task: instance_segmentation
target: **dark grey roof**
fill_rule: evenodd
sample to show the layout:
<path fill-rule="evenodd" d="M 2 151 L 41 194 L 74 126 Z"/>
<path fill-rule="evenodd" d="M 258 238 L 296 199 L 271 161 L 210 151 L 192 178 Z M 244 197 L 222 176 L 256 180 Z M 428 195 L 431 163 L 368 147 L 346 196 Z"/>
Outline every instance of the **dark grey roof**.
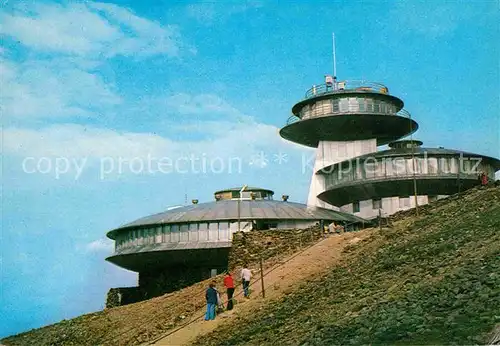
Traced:
<path fill-rule="evenodd" d="M 323 220 L 344 221 L 349 223 L 366 222 L 366 220 L 353 215 L 328 209 L 308 206 L 303 204 L 281 201 L 259 200 L 242 200 L 240 206 L 240 220 L 247 220 L 266 219 L 273 220 Z M 190 205 L 166 211 L 139 219 L 108 232 L 108 237 L 114 239 L 116 233 L 120 229 L 150 225 L 176 223 L 203 222 L 222 220 L 238 220 L 238 200 L 222 200 L 222 201 Z"/>
<path fill-rule="evenodd" d="M 452 149 L 438 148 L 415 147 L 417 148 L 397 148 L 380 151 L 363 155 L 327 166 L 320 170 L 319 172 L 332 172 L 332 167 L 339 165 L 346 164 L 350 161 L 362 160 L 368 158 L 373 158 L 402 157 L 411 156 L 412 152 L 416 156 L 424 156 L 425 154 L 429 156 L 459 156 L 461 155 L 466 158 L 473 158 L 475 157 L 483 159 L 490 163 L 496 171 L 500 169 L 500 160 L 489 156 L 467 152 Z"/>

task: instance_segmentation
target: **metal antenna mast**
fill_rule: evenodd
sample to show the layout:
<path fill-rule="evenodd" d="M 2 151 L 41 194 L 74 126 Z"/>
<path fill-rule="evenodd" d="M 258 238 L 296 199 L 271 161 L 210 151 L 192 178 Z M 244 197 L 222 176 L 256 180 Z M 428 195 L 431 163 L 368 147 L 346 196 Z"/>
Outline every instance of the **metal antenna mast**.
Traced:
<path fill-rule="evenodd" d="M 335 39 L 335 35 L 336 34 L 332 33 L 332 42 L 333 48 L 332 46 L 333 52 L 333 76 L 335 79 L 337 75 L 336 70 L 336 50 Z"/>

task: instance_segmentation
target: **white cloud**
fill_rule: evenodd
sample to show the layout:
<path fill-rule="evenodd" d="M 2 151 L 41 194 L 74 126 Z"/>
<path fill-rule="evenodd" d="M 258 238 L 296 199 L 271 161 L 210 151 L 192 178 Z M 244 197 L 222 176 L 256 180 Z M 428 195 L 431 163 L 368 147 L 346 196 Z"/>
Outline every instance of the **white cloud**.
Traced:
<path fill-rule="evenodd" d="M 216 114 L 219 116 L 230 116 L 239 115 L 240 111 L 233 107 L 218 96 L 211 94 L 190 95 L 183 93 L 178 93 L 168 97 L 165 100 L 166 106 L 173 110 L 184 115 L 191 115 L 206 114 L 204 115 Z"/>
<path fill-rule="evenodd" d="M 142 98 L 140 102 L 129 108 L 135 113 L 146 114 L 163 118 L 166 126 L 180 130 L 192 130 L 200 126 L 211 125 L 207 122 L 226 123 L 248 123 L 254 121 L 253 117 L 244 114 L 239 110 L 217 95 L 211 94 L 204 94 L 194 95 L 182 92 L 168 95 L 149 96 Z"/>
<path fill-rule="evenodd" d="M 127 9 L 111 4 L 93 2 L 89 2 L 88 7 L 99 11 L 114 24 L 125 28 L 133 33 L 128 37 L 123 37 L 111 50 L 115 54 L 129 55 L 130 52 L 138 53 L 144 56 L 159 54 L 165 54 L 172 57 L 176 57 L 180 55 L 180 51 L 185 48 L 192 53 L 194 48 L 186 46 L 182 43 L 178 28 L 172 25 L 164 26 L 157 22 L 151 21 L 137 16 Z"/>
<path fill-rule="evenodd" d="M 126 132 L 122 133 L 112 130 L 80 125 L 65 124 L 49 126 L 41 129 L 28 129 L 11 127 L 4 129 L 4 153 L 17 156 L 52 157 L 85 157 L 97 159 L 105 157 L 121 157 L 125 158 L 144 157 L 148 154 L 155 155 L 165 154 L 177 146 L 169 140 L 153 134 Z"/>
<path fill-rule="evenodd" d="M 52 4 L 37 4 L 26 10 L 18 9 L 12 13 L 0 15 L 0 33 L 8 35 L 19 41 L 26 46 L 41 51 L 74 55 L 97 56 L 111 57 L 116 55 L 137 56 L 149 56 L 159 54 L 164 54 L 171 57 L 179 57 L 181 49 L 190 48 L 183 45 L 178 29 L 173 26 L 167 26 L 139 17 L 129 10 L 115 5 L 93 2 L 86 3 L 71 3 L 66 5 Z"/>
<path fill-rule="evenodd" d="M 114 244 L 112 240 L 106 238 L 102 238 L 97 240 L 96 240 L 89 243 L 85 246 L 86 251 L 91 252 L 104 252 L 109 253 L 113 251 L 113 244 Z"/>
<path fill-rule="evenodd" d="M 122 102 L 121 98 L 114 91 L 113 85 L 104 82 L 98 74 L 90 72 L 68 61 L 59 61 L 56 70 L 52 61 L 29 61 L 18 64 L 5 60 L 0 59 L 0 74 L 3 86 L 8 84 L 8 88 L 3 88 L 0 98 L 0 104 L 5 118 L 16 118 L 22 120 L 37 118 L 46 118 L 74 116 L 84 116 L 93 117 L 101 112 Z"/>

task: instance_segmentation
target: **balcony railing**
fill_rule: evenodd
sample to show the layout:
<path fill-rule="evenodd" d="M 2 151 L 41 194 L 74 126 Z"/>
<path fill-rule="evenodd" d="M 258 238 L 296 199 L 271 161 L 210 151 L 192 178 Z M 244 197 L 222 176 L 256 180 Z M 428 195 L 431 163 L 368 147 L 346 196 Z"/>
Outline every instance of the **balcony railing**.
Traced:
<path fill-rule="evenodd" d="M 366 81 L 360 80 L 346 80 L 342 81 L 338 81 L 332 84 L 325 84 L 314 85 L 313 87 L 306 91 L 305 98 L 310 98 L 325 94 L 347 92 L 351 91 L 370 92 L 386 94 L 389 94 L 389 89 L 384 85 L 380 83 Z"/>
<path fill-rule="evenodd" d="M 286 125 L 289 125 L 299 121 L 300 119 L 299 117 L 295 116 L 290 116 L 287 120 Z"/>
<path fill-rule="evenodd" d="M 411 115 L 406 109 L 402 109 L 395 114 L 391 114 L 371 111 L 369 110 L 360 111 L 358 108 L 349 109 L 344 111 L 332 112 L 331 109 L 327 112 L 323 114 L 324 113 L 319 113 L 314 115 L 303 118 L 293 115 L 288 118 L 285 125 L 288 125 L 304 120 L 316 118 L 334 116 L 338 115 L 353 114 L 369 114 L 393 116 L 396 115 L 411 119 Z"/>
<path fill-rule="evenodd" d="M 396 113 L 396 115 L 404 117 L 411 119 L 411 115 L 406 109 L 402 109 Z"/>

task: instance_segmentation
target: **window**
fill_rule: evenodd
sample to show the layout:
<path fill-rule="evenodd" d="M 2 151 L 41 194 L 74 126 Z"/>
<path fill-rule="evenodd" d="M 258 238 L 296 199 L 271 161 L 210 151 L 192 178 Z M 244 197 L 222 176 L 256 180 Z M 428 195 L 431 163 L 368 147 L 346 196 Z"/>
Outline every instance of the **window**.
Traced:
<path fill-rule="evenodd" d="M 305 105 L 300 112 L 302 118 L 306 118 L 310 117 L 310 107 L 309 105 Z"/>
<path fill-rule="evenodd" d="M 416 162 L 411 158 L 407 159 L 406 160 L 406 170 L 408 173 L 409 174 L 413 174 L 414 169 L 413 171 L 414 164 L 416 167 Z"/>
<path fill-rule="evenodd" d="M 366 110 L 365 103 L 365 99 L 363 98 L 358 98 L 359 107 L 359 111 L 361 112 L 365 112 Z"/>
<path fill-rule="evenodd" d="M 450 158 L 450 173 L 459 173 L 459 162 L 457 158 Z"/>
<path fill-rule="evenodd" d="M 216 222 L 211 222 L 213 223 L 209 223 L 209 240 L 212 241 L 218 240 L 218 223 Z"/>
<path fill-rule="evenodd" d="M 349 111 L 352 112 L 357 112 L 359 109 L 359 104 L 356 98 L 350 98 L 348 99 L 349 107 Z"/>
<path fill-rule="evenodd" d="M 417 172 L 415 173 L 421 174 L 425 174 L 427 173 L 426 170 L 425 160 L 421 158 L 417 158 L 417 166 L 416 164 Z"/>
<path fill-rule="evenodd" d="M 398 175 L 405 175 L 406 173 L 406 163 L 405 159 L 399 158 L 397 158 L 392 161 L 393 165 L 393 172 L 397 173 L 395 174 Z"/>
<path fill-rule="evenodd" d="M 251 197 L 251 192 L 247 191 L 243 191 L 242 194 L 242 199 L 250 199 Z"/>
<path fill-rule="evenodd" d="M 208 223 L 200 223 L 198 226 L 198 240 L 201 241 L 207 241 L 208 239 Z"/>
<path fill-rule="evenodd" d="M 332 112 L 334 113 L 338 113 L 339 111 L 339 100 L 337 99 L 333 99 L 331 100 L 332 104 Z"/>
<path fill-rule="evenodd" d="M 162 242 L 170 242 L 170 234 L 171 236 L 170 229 L 170 225 L 163 225 L 162 228 Z"/>
<path fill-rule="evenodd" d="M 179 225 L 174 225 L 176 224 L 172 225 L 171 224 L 170 233 L 170 242 L 177 243 L 180 241 Z"/>
<path fill-rule="evenodd" d="M 380 112 L 385 114 L 386 112 L 387 114 L 386 105 L 386 104 L 382 102 L 380 104 Z"/>
<path fill-rule="evenodd" d="M 348 110 L 348 99 L 343 98 L 345 99 L 339 99 L 339 104 L 340 112 L 347 112 Z"/>
<path fill-rule="evenodd" d="M 157 226 L 156 228 L 155 243 L 161 243 L 162 241 L 162 228 L 161 226 Z"/>
<path fill-rule="evenodd" d="M 320 112 L 322 115 L 331 113 L 332 108 L 331 107 L 331 102 L 328 100 L 325 100 L 321 101 L 321 110 Z"/>
<path fill-rule="evenodd" d="M 357 164 L 355 164 L 354 175 L 355 173 L 355 180 L 362 180 L 363 178 L 362 166 Z M 340 174 L 340 169 L 339 172 Z"/>
<path fill-rule="evenodd" d="M 381 209 L 382 207 L 381 199 L 373 199 L 372 202 L 372 208 L 378 210 L 376 209 Z"/>
<path fill-rule="evenodd" d="M 310 115 L 311 117 L 316 116 L 316 103 L 314 103 L 310 105 Z"/>
<path fill-rule="evenodd" d="M 431 174 L 437 174 L 438 165 L 437 158 L 429 158 L 428 161 L 428 173 Z"/>
<path fill-rule="evenodd" d="M 151 237 L 150 230 L 149 228 L 144 230 L 144 244 L 150 244 L 151 242 Z"/>
<path fill-rule="evenodd" d="M 405 208 L 409 208 L 410 206 L 410 198 L 408 197 L 400 197 L 399 200 L 399 208 L 401 209 Z"/>
<path fill-rule="evenodd" d="M 222 240 L 229 240 L 229 223 L 227 222 L 220 222 L 219 225 L 219 239 Z"/>
<path fill-rule="evenodd" d="M 374 178 L 375 176 L 376 164 L 375 162 L 371 162 L 365 161 L 364 163 L 365 177 L 368 178 Z"/>
<path fill-rule="evenodd" d="M 353 213 L 361 212 L 360 211 L 360 205 L 359 201 L 355 202 L 353 204 Z"/>
<path fill-rule="evenodd" d="M 180 242 L 188 242 L 189 240 L 189 224 L 182 224 L 181 226 L 180 224 L 180 229 L 179 231 L 180 235 L 179 240 L 180 238 Z"/>
<path fill-rule="evenodd" d="M 380 161 L 377 161 L 375 167 L 375 175 L 378 177 L 384 177 L 385 175 L 385 166 L 384 162 Z"/>
<path fill-rule="evenodd" d="M 369 112 L 373 112 L 374 107 L 373 100 L 371 99 L 366 99 L 366 111 Z"/>
<path fill-rule="evenodd" d="M 385 161 L 386 176 L 390 176 L 394 175 L 393 168 L 393 163 L 391 158 L 383 160 Z"/>
<path fill-rule="evenodd" d="M 447 158 L 440 158 L 439 161 L 439 165 L 441 173 L 450 173 L 450 167 L 449 162 Z"/>

